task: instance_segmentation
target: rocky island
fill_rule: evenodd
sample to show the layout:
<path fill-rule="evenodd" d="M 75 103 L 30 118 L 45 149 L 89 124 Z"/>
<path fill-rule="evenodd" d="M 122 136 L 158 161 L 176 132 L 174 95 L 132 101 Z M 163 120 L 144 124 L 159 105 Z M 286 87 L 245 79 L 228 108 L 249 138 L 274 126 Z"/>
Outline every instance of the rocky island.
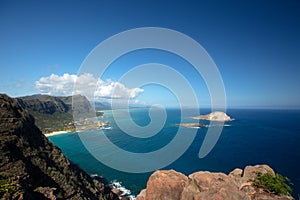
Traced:
<path fill-rule="evenodd" d="M 232 120 L 231 117 L 229 117 L 226 113 L 218 111 L 217 111 L 210 113 L 211 114 L 197 116 L 192 118 L 195 119 L 202 120 L 217 121 L 230 121 Z"/>
<path fill-rule="evenodd" d="M 206 127 L 206 125 L 205 124 L 197 123 L 183 123 L 179 124 L 175 124 L 175 126 L 179 126 L 187 128 L 197 128 Z"/>

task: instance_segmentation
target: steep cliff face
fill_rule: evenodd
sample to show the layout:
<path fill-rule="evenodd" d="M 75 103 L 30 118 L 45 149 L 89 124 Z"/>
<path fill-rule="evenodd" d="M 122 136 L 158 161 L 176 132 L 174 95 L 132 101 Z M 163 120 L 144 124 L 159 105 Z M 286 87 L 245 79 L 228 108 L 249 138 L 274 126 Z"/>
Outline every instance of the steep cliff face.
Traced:
<path fill-rule="evenodd" d="M 118 199 L 115 195 L 99 181 L 93 180 L 90 176 L 68 160 L 57 147 L 54 146 L 41 132 L 35 125 L 33 117 L 24 109 L 19 105 L 18 101 L 5 95 L 0 95 L 0 176 L 1 182 L 0 199 L 7 199 L 75 199 Z"/>
<path fill-rule="evenodd" d="M 46 95 L 32 95 L 34 96 L 29 96 L 17 98 L 18 101 L 20 105 L 24 108 L 28 109 L 28 110 L 37 112 L 45 114 L 52 114 L 56 112 L 60 112 L 64 113 L 66 112 L 70 112 L 70 105 L 66 104 L 62 99 L 58 97 L 54 97 Z"/>
<path fill-rule="evenodd" d="M 28 96 L 16 98 L 18 102 L 21 106 L 22 107 L 30 111 L 35 111 L 46 114 L 52 114 L 56 112 L 66 113 L 72 113 L 72 96 L 60 97 L 51 96 L 47 95 L 41 95 L 40 94 L 36 95 Z M 81 112 L 86 113 L 90 112 L 91 108 L 91 106 L 88 100 L 85 96 L 80 95 L 76 95 L 75 94 L 74 99 L 79 103 L 77 104 L 81 106 L 75 109 Z"/>
<path fill-rule="evenodd" d="M 73 112 L 72 105 L 72 96 L 64 97 L 57 97 L 46 95 L 31 95 L 33 96 L 28 96 L 16 98 L 21 107 L 29 111 L 29 112 L 35 119 L 36 125 L 45 133 L 54 131 L 58 131 L 66 129 L 70 130 L 75 129 L 72 112 Z M 80 113 L 89 113 L 92 109 L 90 103 L 86 97 L 77 94 L 74 98 L 76 101 L 76 111 Z"/>
<path fill-rule="evenodd" d="M 225 200 L 223 199 L 234 200 L 292 200 L 292 196 L 282 195 L 276 195 L 254 186 L 251 181 L 257 176 L 257 172 L 274 174 L 273 169 L 266 165 L 258 165 L 256 166 L 247 166 L 244 170 L 240 169 L 236 169 L 228 175 L 221 173 L 213 173 L 205 171 L 200 171 L 187 176 L 173 170 L 165 170 L 157 171 L 151 175 L 147 183 L 147 188 L 140 193 L 137 197 L 137 200 L 170 200 L 168 199 L 177 200 Z"/>

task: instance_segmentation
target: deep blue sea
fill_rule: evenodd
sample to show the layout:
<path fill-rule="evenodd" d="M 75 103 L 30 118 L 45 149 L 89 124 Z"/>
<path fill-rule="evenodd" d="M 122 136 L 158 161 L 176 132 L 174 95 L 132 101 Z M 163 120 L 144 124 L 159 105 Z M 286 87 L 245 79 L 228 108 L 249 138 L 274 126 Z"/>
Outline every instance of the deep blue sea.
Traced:
<path fill-rule="evenodd" d="M 163 169 L 174 169 L 187 175 L 200 170 L 208 170 L 214 172 L 221 172 L 228 173 L 236 168 L 243 168 L 248 165 L 264 164 L 268 164 L 277 172 L 291 179 L 293 191 L 293 196 L 297 197 L 300 192 L 300 110 L 295 110 L 229 109 L 226 113 L 235 120 L 226 122 L 221 135 L 218 141 L 210 153 L 205 158 L 199 159 L 198 154 L 208 128 L 203 128 L 197 129 L 197 133 L 195 138 L 190 146 L 179 159 Z M 102 120 L 111 122 L 112 129 L 100 131 L 98 130 L 85 132 L 64 134 L 48 137 L 52 142 L 59 147 L 68 158 L 90 174 L 97 174 L 105 177 L 108 181 L 115 180 L 120 181 L 135 194 L 145 187 L 151 172 L 145 173 L 127 173 L 118 171 L 110 168 L 100 162 L 91 155 L 83 145 L 78 134 L 85 134 L 92 139 L 100 134 L 104 134 L 116 145 L 125 150 L 132 152 L 148 152 L 157 150 L 168 144 L 176 135 L 178 127 L 173 125 L 180 122 L 180 118 L 181 111 L 178 109 L 167 109 L 167 120 L 162 130 L 157 134 L 148 138 L 138 138 L 129 136 L 119 129 L 112 117 L 112 111 L 106 111 Z M 150 121 L 148 113 L 148 109 L 133 109 L 129 111 L 131 117 L 139 126 L 146 126 Z M 190 117 L 188 111 L 181 119 L 188 124 L 198 122 Z M 100 154 L 103 154 L 102 144 L 94 145 L 94 151 Z M 117 109 L 116 114 L 122 117 L 126 111 Z M 200 109 L 201 114 L 207 114 L 210 110 Z M 210 122 L 204 121 L 199 122 L 208 124 Z M 121 159 L 127 161 L 126 156 Z M 109 156 L 114 155 L 106 152 L 105 152 Z M 122 120 L 128 120 L 125 116 Z"/>

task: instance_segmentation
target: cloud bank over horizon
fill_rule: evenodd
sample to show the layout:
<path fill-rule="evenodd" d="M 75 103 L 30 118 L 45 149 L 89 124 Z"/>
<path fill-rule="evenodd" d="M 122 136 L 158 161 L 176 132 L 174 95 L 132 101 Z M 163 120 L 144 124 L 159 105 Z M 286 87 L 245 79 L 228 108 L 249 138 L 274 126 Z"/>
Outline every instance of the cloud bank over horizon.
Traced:
<path fill-rule="evenodd" d="M 99 78 L 95 78 L 92 74 L 86 73 L 79 75 L 65 73 L 61 76 L 53 74 L 47 77 L 42 77 L 37 81 L 35 83 L 35 88 L 42 94 L 57 96 L 69 96 L 75 94 L 79 94 L 87 96 L 90 100 L 111 99 L 125 99 L 129 100 L 135 98 L 141 93 L 145 91 L 141 88 L 128 88 L 123 84 L 119 82 L 115 82 L 111 80 L 104 81 Z"/>

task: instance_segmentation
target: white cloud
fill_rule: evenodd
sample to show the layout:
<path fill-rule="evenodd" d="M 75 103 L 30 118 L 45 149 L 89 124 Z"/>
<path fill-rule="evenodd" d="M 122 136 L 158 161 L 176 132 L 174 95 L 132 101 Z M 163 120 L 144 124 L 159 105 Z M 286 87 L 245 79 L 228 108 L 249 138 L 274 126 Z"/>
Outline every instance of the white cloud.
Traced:
<path fill-rule="evenodd" d="M 103 82 L 99 85 L 97 91 L 95 92 L 95 96 L 101 97 L 104 98 L 113 98 L 120 99 L 124 98 L 129 99 L 135 98 L 138 94 L 144 91 L 144 90 L 140 88 L 136 88 L 130 89 L 126 88 L 122 83 L 109 81 L 105 83 Z"/>
<path fill-rule="evenodd" d="M 34 83 L 36 88 L 41 94 L 55 95 L 60 96 L 66 96 L 74 94 L 81 94 L 86 96 L 91 99 L 98 99 L 102 98 L 111 99 L 131 99 L 135 98 L 138 94 L 142 93 L 144 90 L 140 88 L 135 88 L 129 89 L 123 84 L 119 82 L 114 82 L 110 80 L 104 81 L 98 78 L 95 78 L 92 74 L 86 73 L 79 76 L 65 73 L 67 74 L 60 76 L 53 74 L 47 77 L 43 77 Z"/>
<path fill-rule="evenodd" d="M 46 77 L 42 77 L 37 81 L 35 82 L 35 86 L 38 91 L 42 94 L 55 95 L 61 96 L 62 95 L 70 95 L 73 93 L 71 93 L 73 89 L 74 84 L 77 78 L 77 76 L 76 75 L 64 74 L 63 76 L 59 76 L 54 74 L 49 75 L 51 76 Z"/>

